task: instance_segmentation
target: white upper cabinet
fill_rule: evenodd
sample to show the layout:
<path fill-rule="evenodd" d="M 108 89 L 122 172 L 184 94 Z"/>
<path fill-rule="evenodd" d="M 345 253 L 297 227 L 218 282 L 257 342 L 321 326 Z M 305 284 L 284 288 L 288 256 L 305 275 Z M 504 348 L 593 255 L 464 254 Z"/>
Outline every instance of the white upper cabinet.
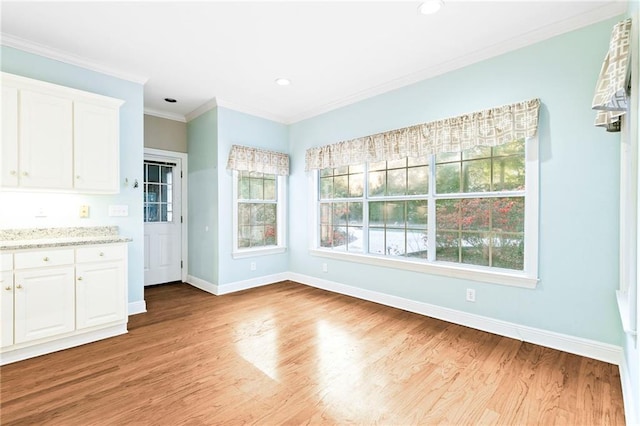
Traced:
<path fill-rule="evenodd" d="M 0 180 L 4 186 L 12 186 L 14 187 L 18 185 L 18 91 L 16 87 L 2 86 L 2 132 L 0 174 Z"/>
<path fill-rule="evenodd" d="M 93 190 L 117 192 L 119 181 L 119 167 L 113 167 L 119 164 L 119 112 L 115 109 L 83 102 L 74 102 L 74 188 L 80 190 Z"/>
<path fill-rule="evenodd" d="M 2 154 L 0 176 L 0 185 L 5 188 L 57 190 L 87 193 L 119 193 L 119 109 L 124 101 L 10 74 L 2 73 Z"/>
<path fill-rule="evenodd" d="M 31 188 L 71 189 L 73 182 L 70 172 L 73 159 L 73 104 L 70 99 L 21 89 L 20 96 L 19 121 L 20 142 L 19 147 L 19 181 L 21 187 Z"/>

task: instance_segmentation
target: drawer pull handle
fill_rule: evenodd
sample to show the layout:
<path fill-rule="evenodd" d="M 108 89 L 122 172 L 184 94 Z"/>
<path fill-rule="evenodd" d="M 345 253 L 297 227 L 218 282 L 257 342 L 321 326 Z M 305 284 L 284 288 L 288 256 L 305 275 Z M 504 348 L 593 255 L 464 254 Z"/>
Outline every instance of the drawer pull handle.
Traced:
<path fill-rule="evenodd" d="M 48 257 L 44 257 L 43 260 L 43 261 L 48 262 L 49 260 L 49 258 Z"/>
<path fill-rule="evenodd" d="M 77 278 L 78 281 L 82 281 L 83 279 L 81 276 Z"/>
<path fill-rule="evenodd" d="M 12 290 L 12 287 L 11 286 L 7 286 L 6 288 L 5 286 L 5 290 L 10 291 Z"/>
<path fill-rule="evenodd" d="M 101 251 L 99 254 L 100 257 L 103 257 L 104 255 L 103 251 L 102 253 Z"/>
<path fill-rule="evenodd" d="M 23 287 L 19 284 L 15 287 L 18 289 L 22 289 Z"/>

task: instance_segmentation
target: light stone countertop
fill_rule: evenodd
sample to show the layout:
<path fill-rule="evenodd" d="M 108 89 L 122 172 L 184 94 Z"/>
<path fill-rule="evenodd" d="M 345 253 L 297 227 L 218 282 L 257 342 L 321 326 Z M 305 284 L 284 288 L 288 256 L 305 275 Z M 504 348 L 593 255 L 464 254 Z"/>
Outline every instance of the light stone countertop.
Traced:
<path fill-rule="evenodd" d="M 117 226 L 99 226 L 93 227 L 52 228 L 0 229 L 0 251 L 5 250 L 12 250 L 46 248 L 100 244 L 119 243 L 132 241 L 133 239 L 119 235 Z"/>

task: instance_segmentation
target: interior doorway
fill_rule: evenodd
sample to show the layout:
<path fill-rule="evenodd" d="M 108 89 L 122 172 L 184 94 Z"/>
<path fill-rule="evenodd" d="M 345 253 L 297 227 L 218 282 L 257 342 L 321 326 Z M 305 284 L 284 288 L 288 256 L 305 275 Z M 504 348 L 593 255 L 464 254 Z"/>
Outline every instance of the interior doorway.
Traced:
<path fill-rule="evenodd" d="M 186 154 L 149 149 L 145 149 L 143 168 L 144 265 L 144 286 L 177 281 L 185 281 L 186 277 L 186 220 L 186 189 L 184 171 L 186 160 Z"/>

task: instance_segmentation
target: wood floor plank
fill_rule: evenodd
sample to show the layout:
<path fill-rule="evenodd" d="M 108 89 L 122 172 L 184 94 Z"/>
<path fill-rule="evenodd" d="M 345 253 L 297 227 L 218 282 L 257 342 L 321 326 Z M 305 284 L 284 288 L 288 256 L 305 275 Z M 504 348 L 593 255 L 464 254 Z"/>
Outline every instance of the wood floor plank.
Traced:
<path fill-rule="evenodd" d="M 181 283 L 146 288 L 147 313 L 130 317 L 129 334 L 0 367 L 0 423 L 4 425 L 124 425 L 350 424 L 561 425 L 624 425 L 624 415 L 619 373 L 616 366 L 472 329 L 291 282 L 281 283 L 217 297 Z"/>

